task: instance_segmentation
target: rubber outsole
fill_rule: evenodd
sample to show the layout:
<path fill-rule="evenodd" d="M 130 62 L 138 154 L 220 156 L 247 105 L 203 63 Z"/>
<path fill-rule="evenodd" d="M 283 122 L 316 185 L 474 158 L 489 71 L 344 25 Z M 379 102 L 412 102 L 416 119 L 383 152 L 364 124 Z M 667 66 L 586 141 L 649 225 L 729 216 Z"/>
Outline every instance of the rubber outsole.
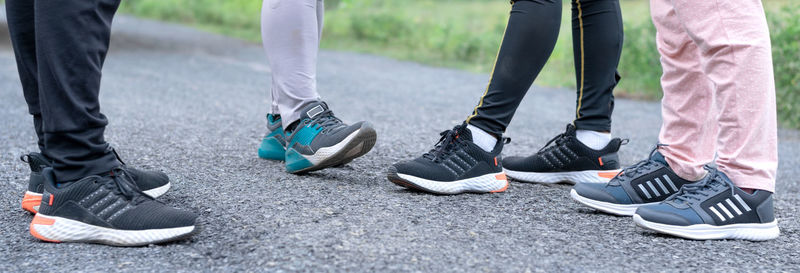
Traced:
<path fill-rule="evenodd" d="M 506 191 L 509 186 L 508 179 L 504 173 L 496 174 L 488 174 L 489 178 L 478 182 L 474 184 L 457 185 L 451 185 L 458 182 L 440 182 L 427 180 L 426 184 L 430 186 L 423 185 L 423 183 L 419 183 L 426 180 L 417 177 L 418 182 L 413 181 L 412 177 L 404 178 L 403 175 L 399 174 L 394 166 L 391 166 L 387 172 L 387 179 L 394 184 L 413 190 L 442 195 L 449 195 L 465 193 L 497 193 Z M 495 181 L 488 181 L 492 179 L 493 177 Z"/>
<path fill-rule="evenodd" d="M 611 214 L 619 216 L 633 216 L 637 208 L 646 205 L 653 203 L 635 204 L 617 204 L 606 202 L 598 201 L 579 195 L 575 189 L 571 189 L 570 196 L 575 200 L 582 204 L 590 207 L 605 213 Z"/>
<path fill-rule="evenodd" d="M 702 224 L 686 226 L 677 226 L 658 223 L 645 220 L 637 214 L 633 216 L 634 221 L 636 225 L 646 229 L 682 238 L 696 240 L 710 240 L 733 239 L 756 241 L 763 241 L 775 239 L 781 234 L 776 219 L 772 222 L 763 224 L 733 224 L 721 226 L 715 226 L 707 224 Z"/>
<path fill-rule="evenodd" d="M 289 172 L 295 174 L 302 174 L 310 172 L 344 164 L 369 152 L 374 146 L 377 140 L 377 133 L 369 124 L 364 123 L 357 133 L 344 147 L 334 154 L 318 163 L 309 167 L 297 170 L 286 170 Z"/>
<path fill-rule="evenodd" d="M 73 220 L 60 217 L 48 216 L 40 214 L 36 214 L 30 225 L 30 231 L 31 235 L 42 241 L 56 243 L 90 243 L 117 246 L 144 246 L 152 244 L 160 244 L 187 239 L 200 231 L 200 225 L 162 229 L 140 230 L 119 230 L 96 226 Z"/>

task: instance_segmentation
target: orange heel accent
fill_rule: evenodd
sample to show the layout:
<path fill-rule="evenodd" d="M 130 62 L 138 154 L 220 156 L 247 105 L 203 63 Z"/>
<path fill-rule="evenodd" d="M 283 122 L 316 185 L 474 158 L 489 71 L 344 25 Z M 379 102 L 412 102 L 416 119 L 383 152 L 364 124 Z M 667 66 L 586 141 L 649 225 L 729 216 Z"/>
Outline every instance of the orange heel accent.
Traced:
<path fill-rule="evenodd" d="M 598 172 L 598 176 L 604 178 L 611 179 L 615 177 L 619 172 Z"/>
<path fill-rule="evenodd" d="M 35 207 L 40 205 L 41 204 L 42 196 L 40 195 L 36 195 L 26 192 L 23 198 L 22 203 L 22 208 L 26 211 L 33 213 L 37 213 L 37 209 Z"/>
<path fill-rule="evenodd" d="M 34 225 L 52 225 L 55 223 L 55 219 L 46 218 L 41 216 L 37 214 L 38 215 L 35 215 L 29 227 L 31 235 L 43 241 L 56 243 L 60 243 L 60 241 L 54 240 L 53 240 L 46 238 L 40 234 L 35 230 Z"/>
<path fill-rule="evenodd" d="M 504 187 L 500 189 L 492 191 L 489 192 L 493 193 L 496 193 L 503 192 L 507 190 L 509 186 L 509 182 L 507 181 L 507 177 L 505 173 L 502 173 L 495 176 L 497 180 L 506 181 L 506 183 Z"/>

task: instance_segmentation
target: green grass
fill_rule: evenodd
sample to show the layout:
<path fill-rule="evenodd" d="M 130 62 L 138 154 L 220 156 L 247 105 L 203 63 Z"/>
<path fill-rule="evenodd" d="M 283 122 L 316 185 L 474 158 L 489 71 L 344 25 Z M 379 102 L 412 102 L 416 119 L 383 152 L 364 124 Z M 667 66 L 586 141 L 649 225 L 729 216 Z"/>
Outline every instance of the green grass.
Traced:
<path fill-rule="evenodd" d="M 488 74 L 494 61 L 511 6 L 505 1 L 485 0 L 326 0 L 326 16 L 322 47 L 330 49 L 354 51 L 381 55 L 438 66 L 450 67 Z M 186 23 L 207 30 L 255 42 L 260 42 L 260 0 L 125 0 L 121 11 L 144 17 Z M 654 40 L 655 30 L 650 21 L 648 1 L 622 1 L 625 35 L 625 41 L 619 71 L 623 78 L 616 91 L 617 95 L 646 99 L 658 99 L 661 95 L 659 80 L 661 71 Z M 779 116 L 782 126 L 800 129 L 800 18 L 793 13 L 800 8 L 800 4 L 788 1 L 774 0 L 765 2 L 771 29 L 775 64 Z M 552 57 L 535 83 L 546 86 L 574 87 L 575 83 L 571 37 L 570 8 L 568 2 L 563 9 L 561 33 Z"/>

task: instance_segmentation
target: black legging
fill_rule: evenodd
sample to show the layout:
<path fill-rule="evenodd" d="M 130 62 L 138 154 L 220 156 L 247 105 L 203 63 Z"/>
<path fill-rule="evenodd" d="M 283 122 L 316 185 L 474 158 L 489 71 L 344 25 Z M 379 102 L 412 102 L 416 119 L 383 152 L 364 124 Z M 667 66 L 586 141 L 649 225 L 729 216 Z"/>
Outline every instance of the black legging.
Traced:
<path fill-rule="evenodd" d="M 467 118 L 467 122 L 497 136 L 503 135 L 521 101 L 550 56 L 557 40 L 560 26 L 562 5 L 561 0 L 519 0 L 512 3 L 512 8 L 502 43 L 493 69 L 488 87 L 472 114 Z M 573 49 L 575 57 L 577 92 L 575 126 L 579 129 L 599 131 L 611 131 L 611 116 L 614 106 L 613 90 L 620 78 L 616 71 L 622 49 L 623 35 L 622 19 L 618 0 L 572 0 Z"/>

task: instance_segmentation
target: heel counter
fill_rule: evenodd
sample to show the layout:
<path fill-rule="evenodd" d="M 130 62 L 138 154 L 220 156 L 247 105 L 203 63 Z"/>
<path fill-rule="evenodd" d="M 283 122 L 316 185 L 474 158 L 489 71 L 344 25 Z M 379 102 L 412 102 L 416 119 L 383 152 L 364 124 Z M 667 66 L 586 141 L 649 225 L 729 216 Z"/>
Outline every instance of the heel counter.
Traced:
<path fill-rule="evenodd" d="M 758 216 L 762 223 L 767 223 L 775 221 L 774 210 L 774 206 L 773 197 L 771 193 L 770 196 L 756 208 Z"/>
<path fill-rule="evenodd" d="M 613 153 L 607 154 L 602 156 L 598 158 L 598 162 L 602 170 L 613 170 L 620 169 L 619 157 L 617 153 L 615 152 Z"/>

